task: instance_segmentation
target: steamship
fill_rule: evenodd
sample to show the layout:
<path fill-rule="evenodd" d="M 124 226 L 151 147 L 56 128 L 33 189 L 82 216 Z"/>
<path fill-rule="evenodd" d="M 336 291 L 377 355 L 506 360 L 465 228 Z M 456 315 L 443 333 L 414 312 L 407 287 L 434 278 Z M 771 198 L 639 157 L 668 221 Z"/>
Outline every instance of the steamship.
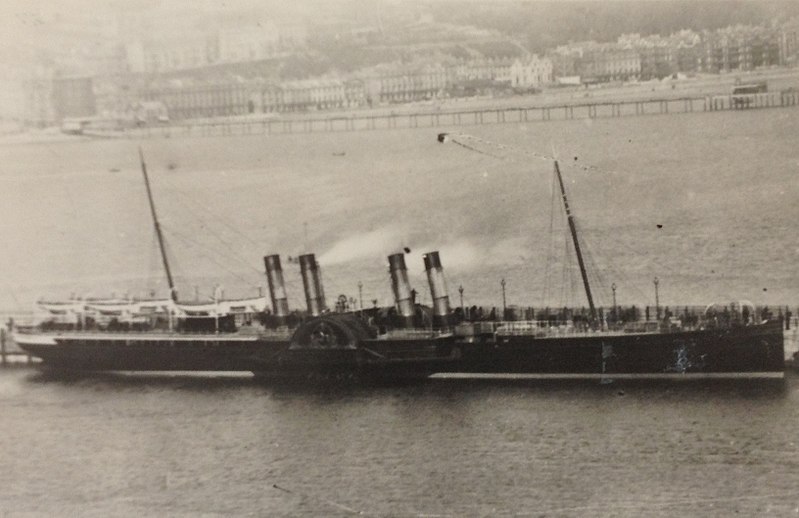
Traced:
<path fill-rule="evenodd" d="M 589 314 L 580 319 L 566 313 L 555 318 L 508 320 L 505 314 L 484 318 L 452 310 L 440 255 L 436 250 L 422 255 L 432 303 L 428 306 L 417 303 L 409 281 L 404 252 L 387 257 L 394 302 L 392 307 L 330 311 L 326 304 L 319 265 L 313 253 L 298 257 L 306 307 L 301 313 L 289 308 L 279 254 L 263 258 L 270 298 L 246 301 L 215 301 L 211 304 L 193 305 L 180 302 L 174 288 L 143 158 L 141 164 L 171 296 L 163 301 L 72 301 L 68 304 L 39 304 L 47 316 L 36 326 L 16 328 L 13 338 L 22 349 L 43 360 L 44 367 L 83 371 L 249 371 L 268 378 L 423 378 L 435 374 L 490 375 L 494 374 L 597 377 L 603 379 L 634 377 L 747 376 L 778 377 L 783 375 L 784 361 L 782 322 L 745 304 L 731 305 L 722 311 L 711 308 L 691 318 L 676 318 L 670 315 L 647 322 L 602 319 L 595 307 L 561 173 L 556 160 L 554 168 L 588 302 Z"/>

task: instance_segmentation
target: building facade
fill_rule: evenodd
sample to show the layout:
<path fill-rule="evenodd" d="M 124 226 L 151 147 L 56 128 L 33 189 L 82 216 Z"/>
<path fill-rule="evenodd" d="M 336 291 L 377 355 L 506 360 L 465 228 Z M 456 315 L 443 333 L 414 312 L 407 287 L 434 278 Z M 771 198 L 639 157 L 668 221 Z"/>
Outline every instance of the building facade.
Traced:
<path fill-rule="evenodd" d="M 517 59 L 510 65 L 510 84 L 515 88 L 536 88 L 553 83 L 553 65 L 551 60 L 545 57 L 540 59 L 537 55 L 533 55 L 525 59 Z"/>
<path fill-rule="evenodd" d="M 626 81 L 639 79 L 641 74 L 641 59 L 639 53 L 632 49 L 624 49 L 609 45 L 587 51 L 579 61 L 577 69 L 584 83 L 597 83 L 613 81 Z"/>
<path fill-rule="evenodd" d="M 180 84 L 160 85 L 146 88 L 142 95 L 145 101 L 162 103 L 167 109 L 171 120 L 239 115 L 250 113 L 250 88 L 245 83 L 228 81 L 213 83 L 184 85 Z"/>
<path fill-rule="evenodd" d="M 780 54 L 780 32 L 762 27 L 744 26 L 734 26 L 712 32 L 703 32 L 700 62 L 701 71 L 711 73 L 720 73 L 734 71 L 745 71 L 778 65 L 785 60 Z"/>

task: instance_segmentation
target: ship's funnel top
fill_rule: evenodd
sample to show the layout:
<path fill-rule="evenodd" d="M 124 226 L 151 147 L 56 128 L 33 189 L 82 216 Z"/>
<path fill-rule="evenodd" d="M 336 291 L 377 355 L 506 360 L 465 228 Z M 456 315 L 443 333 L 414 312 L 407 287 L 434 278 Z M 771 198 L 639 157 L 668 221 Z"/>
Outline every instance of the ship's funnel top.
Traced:
<path fill-rule="evenodd" d="M 326 309 L 320 269 L 313 253 L 299 256 L 300 266 L 308 311 L 311 316 L 318 316 Z"/>
<path fill-rule="evenodd" d="M 396 253 L 388 256 L 389 266 L 390 271 L 393 272 L 399 270 L 407 270 L 403 253 Z"/>
<path fill-rule="evenodd" d="M 407 270 L 403 253 L 397 253 L 388 256 L 390 274 L 397 312 L 402 326 L 407 327 L 411 326 L 414 313 L 414 305 L 413 294 L 409 283 Z"/>
<path fill-rule="evenodd" d="M 441 263 L 438 251 L 433 251 L 423 255 L 424 264 L 426 270 L 433 268 L 443 268 Z"/>
<path fill-rule="evenodd" d="M 275 254 L 264 257 L 267 278 L 271 301 L 273 309 L 273 313 L 276 317 L 283 318 L 287 317 L 289 313 L 288 305 L 280 259 L 279 255 Z"/>
<path fill-rule="evenodd" d="M 424 262 L 433 302 L 433 315 L 434 325 L 439 326 L 445 326 L 449 325 L 450 315 L 450 306 L 446 283 L 438 251 L 433 251 L 423 255 Z"/>
<path fill-rule="evenodd" d="M 264 260 L 267 271 L 280 271 L 282 270 L 280 258 L 279 254 L 269 255 L 264 257 Z"/>

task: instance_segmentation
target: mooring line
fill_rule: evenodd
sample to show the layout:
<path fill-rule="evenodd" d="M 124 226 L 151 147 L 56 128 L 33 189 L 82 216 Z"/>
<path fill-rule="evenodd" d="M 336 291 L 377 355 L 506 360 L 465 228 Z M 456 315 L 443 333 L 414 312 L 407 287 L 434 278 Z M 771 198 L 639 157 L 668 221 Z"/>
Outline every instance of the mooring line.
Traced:
<path fill-rule="evenodd" d="M 306 498 L 312 498 L 352 514 L 361 515 L 367 514 L 362 511 L 357 510 L 336 502 L 330 500 L 315 496 L 306 494 L 300 492 L 287 489 L 274 483 L 272 487 L 288 494 L 295 494 L 301 497 Z"/>

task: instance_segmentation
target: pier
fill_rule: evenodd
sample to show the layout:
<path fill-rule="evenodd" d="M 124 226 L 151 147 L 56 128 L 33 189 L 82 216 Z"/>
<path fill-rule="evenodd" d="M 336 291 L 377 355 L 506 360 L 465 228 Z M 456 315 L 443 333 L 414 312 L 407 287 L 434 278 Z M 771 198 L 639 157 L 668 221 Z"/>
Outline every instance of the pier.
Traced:
<path fill-rule="evenodd" d="M 613 118 L 703 112 L 736 111 L 796 107 L 799 103 L 799 90 L 785 90 L 749 95 L 743 102 L 732 95 L 707 95 L 703 96 L 583 102 L 551 105 L 487 107 L 459 110 L 450 107 L 411 112 L 399 105 L 395 112 L 388 109 L 340 114 L 308 116 L 295 115 L 290 118 L 266 118 L 259 120 L 228 120 L 176 123 L 168 125 L 126 129 L 120 132 L 90 133 L 97 136 L 140 137 L 187 137 L 319 133 L 401 129 L 451 127 L 498 124 L 521 124 L 539 122 Z"/>
<path fill-rule="evenodd" d="M 0 328 L 0 367 L 4 367 L 13 364 L 18 364 L 22 362 L 29 364 L 33 363 L 33 358 L 27 353 L 17 348 L 10 339 L 9 334 L 5 328 Z"/>

